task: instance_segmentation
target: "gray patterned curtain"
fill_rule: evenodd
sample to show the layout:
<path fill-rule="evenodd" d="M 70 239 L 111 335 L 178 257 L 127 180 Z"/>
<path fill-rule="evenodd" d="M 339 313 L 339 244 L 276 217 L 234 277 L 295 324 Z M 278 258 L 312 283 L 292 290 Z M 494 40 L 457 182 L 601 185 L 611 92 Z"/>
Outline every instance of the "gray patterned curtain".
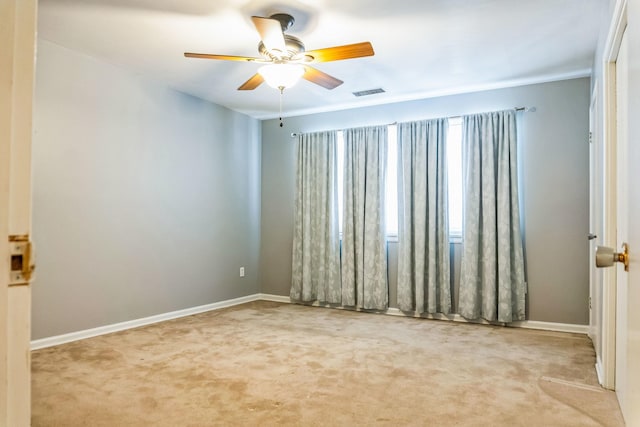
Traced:
<path fill-rule="evenodd" d="M 299 135 L 297 146 L 296 198 L 295 198 L 292 275 L 292 284 L 290 296 L 293 300 L 308 302 L 318 300 L 324 302 L 341 303 L 339 223 L 338 219 L 336 131 Z"/>
<path fill-rule="evenodd" d="M 467 116 L 463 117 L 463 148 L 464 212 L 463 249 L 461 264 L 459 314 L 470 319 L 483 318 L 490 321 L 508 322 L 525 319 L 525 303 L 526 285 L 524 275 L 524 260 L 519 217 L 517 163 L 516 112 L 511 110 Z"/>
<path fill-rule="evenodd" d="M 385 225 L 384 214 L 385 177 L 387 146 L 387 126 L 380 126 L 345 130 L 344 135 L 345 154 L 344 159 L 344 192 L 342 258 L 342 303 L 346 306 L 355 306 L 367 309 L 386 309 L 388 305 L 388 293 Z"/>
<path fill-rule="evenodd" d="M 451 308 L 450 257 L 447 199 L 447 181 L 446 140 L 448 125 L 448 119 L 437 119 L 432 120 L 398 124 L 399 191 L 398 269 L 397 296 L 398 308 L 404 311 L 415 311 L 419 313 L 449 313 Z"/>

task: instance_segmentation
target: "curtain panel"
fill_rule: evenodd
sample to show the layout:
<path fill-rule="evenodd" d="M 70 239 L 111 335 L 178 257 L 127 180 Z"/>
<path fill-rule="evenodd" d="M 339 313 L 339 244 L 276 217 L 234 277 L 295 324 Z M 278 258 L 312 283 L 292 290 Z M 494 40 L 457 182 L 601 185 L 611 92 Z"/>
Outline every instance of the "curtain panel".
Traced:
<path fill-rule="evenodd" d="M 451 313 L 450 254 L 447 200 L 448 196 L 447 178 L 446 141 L 448 126 L 448 119 L 437 119 L 398 124 L 398 190 L 399 208 L 397 301 L 399 310 L 423 313 Z"/>
<path fill-rule="evenodd" d="M 367 309 L 385 310 L 388 305 L 388 294 L 385 213 L 385 177 L 387 149 L 387 126 L 379 126 L 344 130 L 343 224 L 342 253 L 342 304 L 346 306 L 355 306 Z"/>
<path fill-rule="evenodd" d="M 340 258 L 339 225 L 338 220 L 337 155 L 337 133 L 333 131 L 298 135 L 297 147 L 296 192 L 294 208 L 294 227 L 292 261 L 292 282 L 290 297 L 294 300 L 306 302 L 318 301 L 332 303 L 341 303 Z"/>
<path fill-rule="evenodd" d="M 506 111 L 463 116 L 463 155 L 464 209 L 463 251 L 461 260 L 459 314 L 470 319 L 484 318 L 489 321 L 508 322 L 525 319 L 525 299 L 526 289 L 522 240 L 520 227 L 518 195 L 516 111 Z"/>

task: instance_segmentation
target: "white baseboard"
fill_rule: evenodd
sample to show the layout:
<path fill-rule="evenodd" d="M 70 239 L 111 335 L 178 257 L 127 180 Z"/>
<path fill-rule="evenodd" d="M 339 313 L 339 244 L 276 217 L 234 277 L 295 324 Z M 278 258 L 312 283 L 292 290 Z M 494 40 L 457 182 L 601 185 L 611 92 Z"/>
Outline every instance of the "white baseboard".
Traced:
<path fill-rule="evenodd" d="M 583 334 L 587 335 L 589 331 L 589 325 L 582 325 L 535 321 L 530 320 L 507 323 L 494 323 L 483 320 L 469 320 L 457 314 L 446 315 L 444 314 L 429 314 L 422 315 L 406 313 L 396 308 L 389 308 L 385 311 L 381 311 L 380 313 L 394 316 L 411 317 L 430 319 L 451 321 L 468 323 L 500 325 L 502 326 L 550 331 L 572 333 Z M 281 296 L 265 294 L 260 294 L 261 298 L 266 300 L 282 302 L 291 302 L 290 298 Z M 338 306 L 332 306 L 313 302 L 313 306 L 331 307 L 341 309 L 351 309 Z M 358 311 L 364 311 L 359 309 L 352 309 Z"/>
<path fill-rule="evenodd" d="M 571 324 L 547 322 L 527 320 L 525 321 L 520 321 L 509 323 L 506 326 L 513 327 L 518 327 L 528 329 L 532 329 L 552 331 L 581 334 L 588 335 L 589 331 L 589 325 L 585 325 Z"/>
<path fill-rule="evenodd" d="M 237 305 L 262 299 L 259 294 L 256 294 L 247 296 L 204 305 L 142 318 L 94 328 L 31 341 L 31 349 L 35 350 L 49 347 L 102 335 L 125 330 L 187 316 Z"/>
<path fill-rule="evenodd" d="M 526 320 L 506 323 L 500 322 L 489 322 L 483 319 L 477 320 L 469 320 L 458 314 L 444 315 L 446 314 L 430 314 L 428 315 L 416 315 L 413 317 L 441 320 L 446 320 L 458 322 L 469 323 L 492 325 L 529 329 L 573 333 L 584 334 L 588 334 L 588 325 L 581 325 L 557 323 Z M 406 316 L 405 313 L 395 308 L 391 308 L 387 310 L 387 314 L 402 316 Z"/>
<path fill-rule="evenodd" d="M 269 294 L 259 293 L 261 294 L 256 294 L 259 300 L 271 301 L 274 302 L 288 303 L 292 302 L 289 296 L 285 296 Z"/>
<path fill-rule="evenodd" d="M 595 366 L 595 368 L 598 380 L 598 383 L 604 387 L 604 385 L 601 363 L 600 365 L 599 360 L 597 360 Z"/>
<path fill-rule="evenodd" d="M 285 303 L 292 303 L 291 299 L 287 296 L 259 293 L 251 295 L 171 312 L 114 324 L 31 341 L 31 349 L 36 350 L 102 335 L 125 330 L 187 316 L 234 306 L 245 303 L 260 300 Z M 506 324 L 505 326 L 511 327 L 583 334 L 588 334 L 588 325 L 580 325 L 534 321 L 521 321 Z M 407 317 L 413 317 L 471 323 L 488 324 L 492 323 L 483 320 L 479 321 L 468 320 L 457 314 L 451 315 L 437 314 L 424 316 L 407 314 L 396 308 L 389 308 L 382 314 Z M 325 306 L 316 302 L 313 306 Z"/>

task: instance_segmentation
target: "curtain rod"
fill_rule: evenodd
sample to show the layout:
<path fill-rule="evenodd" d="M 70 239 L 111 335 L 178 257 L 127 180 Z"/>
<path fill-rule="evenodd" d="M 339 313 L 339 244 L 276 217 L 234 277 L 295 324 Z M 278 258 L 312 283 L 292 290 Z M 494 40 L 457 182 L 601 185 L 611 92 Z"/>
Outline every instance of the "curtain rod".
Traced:
<path fill-rule="evenodd" d="M 532 107 L 515 107 L 514 110 L 518 112 L 536 112 L 536 107 L 534 106 Z M 291 138 L 294 138 L 301 134 L 298 132 L 299 133 L 293 132 L 295 133 L 291 133 Z M 449 116 L 448 119 L 457 119 L 463 117 L 461 116 Z M 394 122 L 392 123 L 388 123 L 387 126 L 396 125 L 398 124 L 398 122 Z"/>

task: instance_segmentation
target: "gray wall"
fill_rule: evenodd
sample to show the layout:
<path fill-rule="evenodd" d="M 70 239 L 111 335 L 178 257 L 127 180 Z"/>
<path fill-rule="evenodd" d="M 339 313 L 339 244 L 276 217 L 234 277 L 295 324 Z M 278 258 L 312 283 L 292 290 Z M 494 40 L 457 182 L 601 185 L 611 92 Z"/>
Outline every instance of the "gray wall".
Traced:
<path fill-rule="evenodd" d="M 522 200 L 528 287 L 528 316 L 530 320 L 576 324 L 589 324 L 588 246 L 586 235 L 588 231 L 588 119 L 590 80 L 584 78 L 452 96 L 289 118 L 284 120 L 284 128 L 279 128 L 277 120 L 262 121 L 262 159 L 261 274 L 262 292 L 288 296 L 291 276 L 291 253 L 295 163 L 294 140 L 289 136 L 293 132 L 305 132 L 424 119 L 498 110 L 519 106 L 536 107 L 537 112 L 523 113 L 520 132 L 520 149 Z M 397 269 L 397 244 L 389 243 L 390 303 L 395 306 L 395 273 Z M 454 263 L 459 269 L 459 245 L 453 245 Z"/>
<path fill-rule="evenodd" d="M 37 278 L 33 288 L 33 339 L 47 337 L 244 296 L 259 292 L 260 187 L 260 121 L 187 95 L 39 39 L 35 98 L 33 154 L 34 237 L 37 250 Z M 246 267 L 246 277 L 239 278 L 239 266 Z"/>

